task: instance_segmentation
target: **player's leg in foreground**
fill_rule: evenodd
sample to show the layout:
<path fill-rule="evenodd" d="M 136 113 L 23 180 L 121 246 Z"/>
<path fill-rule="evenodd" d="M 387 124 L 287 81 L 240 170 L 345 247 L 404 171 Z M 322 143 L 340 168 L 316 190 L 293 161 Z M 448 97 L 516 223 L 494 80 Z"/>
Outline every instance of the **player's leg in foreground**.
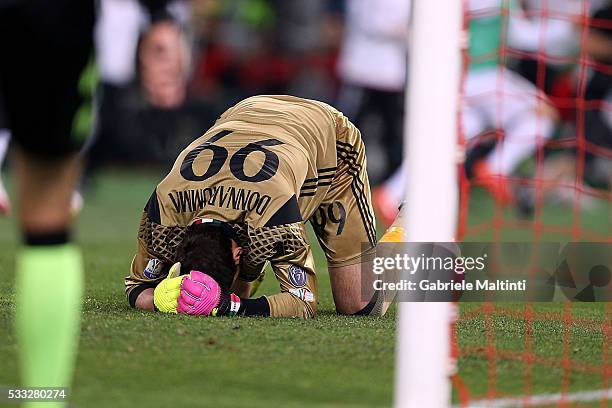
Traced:
<path fill-rule="evenodd" d="M 78 343 L 82 286 L 82 269 L 80 252 L 70 241 L 70 200 L 81 167 L 76 153 L 89 131 L 91 106 L 83 95 L 80 78 L 91 57 L 94 14 L 93 0 L 61 0 L 51 3 L 41 0 L 11 3 L 0 5 L 0 49 L 5 57 L 0 65 L 0 77 L 8 121 L 17 147 L 13 162 L 17 185 L 17 212 L 24 244 L 17 255 L 16 274 L 16 310 L 15 323 L 22 385 L 30 387 L 70 387 Z M 25 405 L 36 407 L 66 405 L 59 402 L 33 402 Z M 45 76 L 40 73 L 40 61 L 45 61 Z"/>
<path fill-rule="evenodd" d="M 18 211 L 25 242 L 17 257 L 16 282 L 16 326 L 19 348 L 21 372 L 24 386 L 53 387 L 66 387 L 70 385 L 78 343 L 82 286 L 82 269 L 80 252 L 70 241 L 69 232 L 71 195 L 78 175 L 79 165 L 76 157 L 46 161 L 19 150 L 15 158 L 15 169 L 18 185 Z"/>

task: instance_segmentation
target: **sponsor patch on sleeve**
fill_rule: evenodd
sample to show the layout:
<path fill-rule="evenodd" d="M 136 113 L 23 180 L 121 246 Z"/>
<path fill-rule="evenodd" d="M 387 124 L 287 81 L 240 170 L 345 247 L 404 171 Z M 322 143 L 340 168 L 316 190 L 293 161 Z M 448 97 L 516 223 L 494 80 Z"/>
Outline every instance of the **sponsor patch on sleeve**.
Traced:
<path fill-rule="evenodd" d="M 307 302 L 314 302 L 314 294 L 308 290 L 303 288 L 295 289 L 297 288 L 291 288 L 293 289 L 289 289 L 289 292 L 295 296 Z"/>
<path fill-rule="evenodd" d="M 148 263 L 143 272 L 145 277 L 149 279 L 157 279 L 159 276 L 161 272 L 162 266 L 162 262 L 158 259 L 150 259 Z"/>

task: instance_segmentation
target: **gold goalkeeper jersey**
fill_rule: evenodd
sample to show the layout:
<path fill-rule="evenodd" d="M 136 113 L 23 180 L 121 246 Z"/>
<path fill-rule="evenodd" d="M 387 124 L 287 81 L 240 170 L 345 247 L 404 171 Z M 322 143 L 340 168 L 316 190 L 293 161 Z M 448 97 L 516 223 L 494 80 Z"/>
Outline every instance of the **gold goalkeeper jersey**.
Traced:
<path fill-rule="evenodd" d="M 316 294 L 314 263 L 304 224 L 311 218 L 318 238 L 332 266 L 341 266 L 359 262 L 363 242 L 375 245 L 374 219 L 365 167 L 365 154 L 358 130 L 336 109 L 321 102 L 287 96 L 257 96 L 246 99 L 224 112 L 212 127 L 180 153 L 168 175 L 159 183 L 145 207 L 140 223 L 137 253 L 132 263 L 130 276 L 126 277 L 127 294 L 136 286 L 153 286 L 166 275 L 175 258 L 176 249 L 182 240 L 185 228 L 199 219 L 207 218 L 228 222 L 234 229 L 243 252 L 240 277 L 245 280 L 254 280 L 260 275 L 266 262 L 270 261 L 283 291 L 289 291 L 306 302 L 314 303 Z"/>

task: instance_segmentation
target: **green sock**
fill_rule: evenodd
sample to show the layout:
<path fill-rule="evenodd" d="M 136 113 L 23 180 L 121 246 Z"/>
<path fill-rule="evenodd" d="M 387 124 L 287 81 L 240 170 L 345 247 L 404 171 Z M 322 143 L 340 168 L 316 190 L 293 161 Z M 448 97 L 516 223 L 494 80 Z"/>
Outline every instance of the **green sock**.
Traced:
<path fill-rule="evenodd" d="M 24 247 L 18 255 L 16 273 L 16 333 L 18 341 L 22 386 L 33 387 L 70 387 L 78 346 L 83 278 L 80 251 L 71 244 L 50 246 L 34 246 Z M 24 407 L 59 407 L 64 405 L 57 403 L 28 403 Z"/>

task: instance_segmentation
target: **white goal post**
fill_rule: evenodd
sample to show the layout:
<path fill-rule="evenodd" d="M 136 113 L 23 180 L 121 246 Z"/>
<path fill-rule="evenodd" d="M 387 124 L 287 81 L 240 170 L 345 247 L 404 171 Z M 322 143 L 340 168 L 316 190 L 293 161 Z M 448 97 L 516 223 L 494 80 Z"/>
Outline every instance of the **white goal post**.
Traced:
<path fill-rule="evenodd" d="M 412 242 L 454 242 L 456 228 L 458 202 L 457 163 L 457 137 L 460 90 L 463 10 L 462 0 L 413 0 L 409 41 L 409 71 L 406 99 L 405 143 L 406 199 L 407 241 Z M 451 390 L 449 376 L 450 358 L 450 324 L 453 305 L 449 303 L 401 303 L 399 307 L 396 361 L 394 407 L 399 408 L 443 408 L 451 405 Z"/>

